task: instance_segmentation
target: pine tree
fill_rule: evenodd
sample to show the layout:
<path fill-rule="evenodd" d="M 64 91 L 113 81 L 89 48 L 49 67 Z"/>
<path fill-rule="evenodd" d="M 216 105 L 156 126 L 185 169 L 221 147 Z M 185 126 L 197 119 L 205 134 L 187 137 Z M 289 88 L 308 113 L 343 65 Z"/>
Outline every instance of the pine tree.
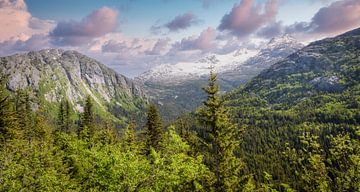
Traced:
<path fill-rule="evenodd" d="M 234 153 L 239 144 L 239 134 L 241 129 L 231 122 L 227 114 L 227 110 L 222 101 L 219 95 L 219 86 L 217 83 L 217 75 L 211 71 L 208 86 L 203 88 L 207 95 L 207 100 L 203 102 L 203 105 L 197 113 L 199 121 L 205 128 L 206 138 L 203 138 L 204 142 L 207 143 L 206 148 L 208 153 L 205 160 L 215 176 L 215 181 L 213 187 L 215 191 L 237 191 L 239 187 L 239 183 L 240 177 L 239 173 L 243 163 L 240 160 Z"/>
<path fill-rule="evenodd" d="M 87 96 L 83 112 L 81 116 L 81 123 L 78 130 L 78 135 L 82 138 L 87 138 L 87 140 L 94 131 L 95 125 L 94 127 L 95 121 L 95 116 L 93 110 L 93 105 L 92 100 L 90 96 Z"/>
<path fill-rule="evenodd" d="M 155 149 L 155 150 L 159 150 L 159 142 L 161 141 L 163 129 L 162 125 L 162 121 L 159 113 L 155 105 L 154 104 L 150 104 L 149 109 L 147 114 L 146 131 L 146 150 L 150 150 L 151 147 Z"/>
<path fill-rule="evenodd" d="M 23 127 L 21 128 L 26 129 L 32 127 L 34 122 L 33 121 L 33 112 L 31 106 L 30 97 L 27 91 L 25 90 L 19 90 L 16 92 L 15 101 L 15 108 L 19 121 L 20 127 Z"/>
<path fill-rule="evenodd" d="M 0 144 L 1 146 L 1 142 L 5 142 L 6 139 L 12 138 L 17 131 L 18 127 L 17 115 L 15 111 L 14 112 L 13 102 L 11 97 L 5 93 L 5 89 L 3 85 L 3 83 L 0 79 L 0 130 Z"/>
<path fill-rule="evenodd" d="M 13 134 L 17 134 L 18 139 L 22 134 L 29 142 L 36 136 L 36 132 L 34 131 L 35 121 L 35 115 L 32 108 L 30 96 L 27 90 L 19 90 L 16 92 L 15 99 L 15 110 L 18 127 L 19 131 L 14 132 Z"/>
<path fill-rule="evenodd" d="M 65 132 L 69 132 L 71 128 L 71 112 L 70 105 L 68 101 L 69 100 L 65 100 L 60 102 L 58 116 L 58 124 L 59 130 Z"/>

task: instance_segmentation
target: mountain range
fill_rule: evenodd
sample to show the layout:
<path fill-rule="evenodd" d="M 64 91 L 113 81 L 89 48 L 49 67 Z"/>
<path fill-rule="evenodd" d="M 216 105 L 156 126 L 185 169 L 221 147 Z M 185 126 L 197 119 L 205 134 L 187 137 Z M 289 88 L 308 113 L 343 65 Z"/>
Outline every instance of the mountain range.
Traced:
<path fill-rule="evenodd" d="M 211 54 L 195 62 L 182 62 L 174 64 L 167 64 L 159 65 L 142 74 L 135 79 L 141 85 L 152 101 L 161 106 L 161 111 L 164 116 L 171 118 L 175 117 L 182 113 L 190 112 L 200 105 L 205 96 L 201 88 L 206 86 L 211 67 L 217 73 L 222 92 L 229 91 L 248 81 L 273 64 L 285 58 L 305 46 L 289 35 L 284 35 L 278 37 L 272 38 L 268 43 L 261 47 L 256 49 L 244 48 L 237 50 L 227 54 Z"/>
<path fill-rule="evenodd" d="M 123 123 L 131 116 L 144 116 L 144 109 L 148 102 L 154 102 L 161 106 L 160 110 L 166 120 L 170 120 L 182 113 L 190 112 L 200 105 L 205 96 L 201 88 L 206 85 L 209 72 L 211 67 L 218 75 L 218 79 L 222 92 L 236 93 L 240 85 L 246 84 L 244 90 L 252 90 L 253 94 L 265 99 L 269 102 L 280 103 L 291 100 L 295 103 L 302 96 L 315 94 L 320 91 L 340 91 L 345 89 L 343 74 L 352 75 L 350 79 L 356 79 L 358 75 L 354 72 L 344 71 L 347 67 L 339 66 L 335 64 L 347 62 L 347 57 L 343 58 L 344 54 L 352 50 L 345 46 L 346 39 L 355 39 L 358 31 L 354 30 L 338 37 L 326 39 L 312 43 L 306 47 L 291 36 L 285 35 L 271 39 L 267 44 L 257 49 L 240 49 L 224 55 L 211 54 L 195 62 L 182 62 L 174 64 L 164 64 L 155 67 L 132 80 L 116 72 L 97 61 L 75 51 L 67 51 L 59 49 L 49 49 L 4 57 L 0 57 L 0 71 L 7 79 L 6 86 L 9 91 L 14 93 L 18 89 L 28 89 L 31 95 L 35 98 L 34 107 L 43 104 L 55 116 L 58 102 L 64 99 L 69 100 L 75 111 L 81 111 L 85 97 L 89 95 L 95 102 L 97 111 L 103 116 Z M 353 41 L 355 49 L 358 41 Z M 277 84 L 270 80 L 276 78 Z"/>

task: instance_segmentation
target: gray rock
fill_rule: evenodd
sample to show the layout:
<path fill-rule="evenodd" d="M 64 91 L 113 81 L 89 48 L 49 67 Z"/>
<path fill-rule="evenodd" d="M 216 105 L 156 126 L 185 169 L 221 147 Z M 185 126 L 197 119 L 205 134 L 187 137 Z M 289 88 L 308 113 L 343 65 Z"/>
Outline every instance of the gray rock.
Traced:
<path fill-rule="evenodd" d="M 135 103 L 136 98 L 140 98 L 146 102 L 146 95 L 138 85 L 126 77 L 117 73 L 99 62 L 75 51 L 66 51 L 59 49 L 46 49 L 39 51 L 34 51 L 24 54 L 17 54 L 10 56 L 0 58 L 0 75 L 8 77 L 7 88 L 13 92 L 19 89 L 31 88 L 32 92 L 40 94 L 39 96 L 50 102 L 56 102 L 66 98 L 75 106 L 82 103 L 85 96 L 90 95 L 96 103 L 105 109 L 110 101 L 121 103 L 126 103 L 140 110 L 142 103 Z"/>
<path fill-rule="evenodd" d="M 316 89 L 320 91 L 331 92 L 337 92 L 341 91 L 345 88 L 344 86 L 340 84 L 339 80 L 341 80 L 336 76 L 331 76 L 329 77 L 317 77 L 310 81 L 310 82 Z"/>

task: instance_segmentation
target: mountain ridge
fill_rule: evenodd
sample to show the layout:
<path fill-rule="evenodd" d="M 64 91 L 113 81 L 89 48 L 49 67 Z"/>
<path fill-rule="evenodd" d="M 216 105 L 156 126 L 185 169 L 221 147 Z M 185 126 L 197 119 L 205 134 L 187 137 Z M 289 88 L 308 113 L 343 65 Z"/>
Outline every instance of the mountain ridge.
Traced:
<path fill-rule="evenodd" d="M 3 75 L 9 77 L 5 85 L 9 91 L 14 93 L 16 90 L 30 88 L 30 94 L 55 108 L 54 105 L 63 99 L 68 99 L 76 111 L 81 111 L 83 102 L 88 94 L 94 100 L 103 115 L 108 114 L 108 111 L 121 111 L 122 116 L 131 113 L 138 113 L 144 108 L 147 101 L 147 96 L 137 84 L 130 79 L 118 73 L 99 62 L 76 51 L 57 49 L 45 49 L 38 51 L 33 51 L 22 54 L 17 54 L 0 58 L 0 70 Z M 118 118 L 124 120 L 127 118 L 118 116 L 113 113 L 113 119 Z"/>

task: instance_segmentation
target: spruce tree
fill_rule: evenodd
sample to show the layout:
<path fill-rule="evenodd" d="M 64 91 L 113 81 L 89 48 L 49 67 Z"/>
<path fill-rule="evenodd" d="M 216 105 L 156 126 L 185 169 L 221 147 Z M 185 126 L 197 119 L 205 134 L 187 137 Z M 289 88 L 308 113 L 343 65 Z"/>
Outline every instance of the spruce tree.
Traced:
<path fill-rule="evenodd" d="M 159 142 L 161 141 L 163 129 L 162 125 L 162 121 L 159 113 L 155 105 L 154 104 L 150 104 L 149 109 L 147 114 L 146 131 L 146 150 L 148 150 L 149 151 L 151 147 L 155 149 L 155 150 L 159 150 Z"/>
<path fill-rule="evenodd" d="M 92 100 L 90 96 L 87 96 L 85 103 L 85 104 L 82 115 L 81 116 L 81 123 L 78 130 L 78 134 L 81 138 L 85 139 L 90 137 L 90 133 L 91 135 L 94 131 L 95 125 L 94 127 L 95 121 L 95 116 L 93 110 L 93 104 Z"/>
<path fill-rule="evenodd" d="M 71 112 L 70 105 L 68 101 L 69 100 L 65 100 L 60 102 L 58 116 L 58 130 L 65 132 L 69 132 L 71 128 Z"/>
<path fill-rule="evenodd" d="M 0 130 L 0 146 L 3 141 L 4 143 L 6 139 L 13 138 L 13 134 L 17 132 L 16 129 L 18 129 L 17 113 L 14 111 L 13 102 L 12 98 L 7 94 L 5 93 L 5 89 L 3 83 L 0 79 Z"/>
<path fill-rule="evenodd" d="M 231 122 L 227 114 L 227 110 L 222 101 L 219 95 L 219 86 L 217 83 L 217 75 L 211 71 L 210 74 L 208 86 L 203 89 L 207 95 L 207 100 L 203 102 L 203 106 L 199 109 L 197 113 L 199 121 L 205 130 L 205 137 L 202 138 L 206 144 L 207 153 L 205 161 L 208 165 L 215 176 L 215 181 L 213 187 L 214 191 L 239 191 L 239 183 L 240 177 L 239 173 L 242 166 L 240 159 L 234 154 L 236 149 L 239 145 L 239 134 L 241 129 Z"/>
<path fill-rule="evenodd" d="M 21 131 L 16 133 L 15 132 L 12 134 L 17 134 L 19 135 L 15 137 L 19 137 L 21 134 L 30 142 L 36 135 L 36 134 L 34 130 L 35 122 L 35 115 L 32 109 L 30 96 L 27 90 L 19 90 L 16 92 L 15 99 L 15 110 L 18 127 Z"/>

